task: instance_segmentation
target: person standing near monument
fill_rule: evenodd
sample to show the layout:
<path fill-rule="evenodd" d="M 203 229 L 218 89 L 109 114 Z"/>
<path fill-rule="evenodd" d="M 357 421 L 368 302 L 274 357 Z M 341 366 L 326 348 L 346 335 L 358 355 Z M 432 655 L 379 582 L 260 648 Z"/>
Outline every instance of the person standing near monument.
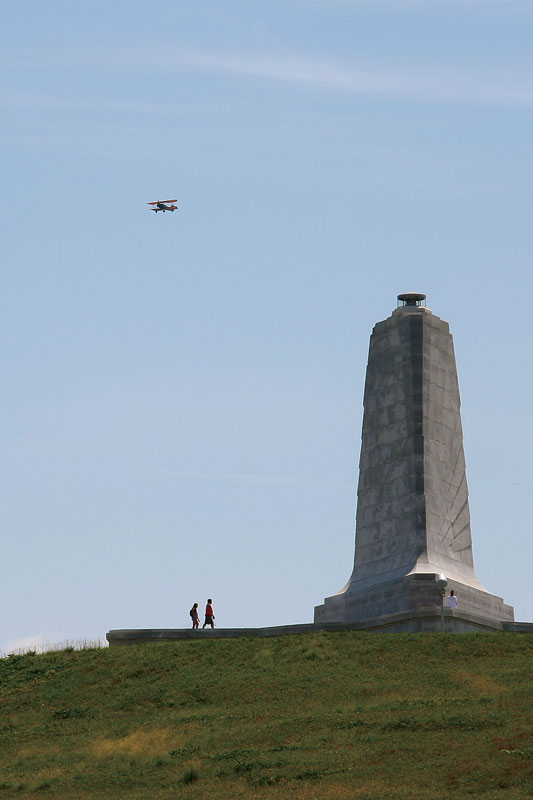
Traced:
<path fill-rule="evenodd" d="M 209 624 L 213 630 L 214 628 L 214 621 L 215 617 L 213 612 L 212 603 L 212 599 L 208 599 L 205 612 L 205 621 L 203 626 L 203 630 Z"/>
<path fill-rule="evenodd" d="M 196 630 L 199 626 L 198 603 L 194 603 L 193 606 L 190 611 L 190 615 L 192 619 L 192 628 Z"/>
<path fill-rule="evenodd" d="M 457 597 L 456 596 L 454 590 L 451 590 L 448 599 L 448 607 L 452 608 L 457 609 L 458 605 Z"/>

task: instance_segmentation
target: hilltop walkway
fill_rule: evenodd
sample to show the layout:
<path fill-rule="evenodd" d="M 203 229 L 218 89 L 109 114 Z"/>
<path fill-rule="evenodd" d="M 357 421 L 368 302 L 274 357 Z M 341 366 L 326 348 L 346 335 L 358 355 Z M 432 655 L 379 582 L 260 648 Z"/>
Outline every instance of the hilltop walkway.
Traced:
<path fill-rule="evenodd" d="M 158 628 L 142 629 L 115 629 L 107 632 L 106 638 L 110 646 L 117 646 L 162 641 L 173 641 L 189 639 L 259 637 L 268 637 L 324 631 L 329 632 L 348 630 L 355 630 L 373 632 L 437 632 L 441 630 L 440 609 L 436 607 L 415 617 L 411 615 L 399 614 L 381 618 L 350 623 L 309 623 L 257 628 L 187 628 L 165 629 Z M 488 621 L 454 609 L 445 609 L 445 633 L 451 633 L 505 631 L 524 633 L 533 633 L 533 623 Z"/>

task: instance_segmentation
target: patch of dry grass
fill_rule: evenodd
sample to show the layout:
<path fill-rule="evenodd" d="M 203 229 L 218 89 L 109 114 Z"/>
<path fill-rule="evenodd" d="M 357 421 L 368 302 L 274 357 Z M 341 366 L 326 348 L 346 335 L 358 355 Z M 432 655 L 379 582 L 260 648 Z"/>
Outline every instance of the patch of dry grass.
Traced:
<path fill-rule="evenodd" d="M 94 756 L 99 759 L 122 757 L 139 760 L 151 759 L 155 757 L 167 757 L 171 751 L 181 746 L 184 738 L 176 732 L 168 728 L 158 728 L 151 730 L 146 730 L 141 728 L 125 736 L 116 738 L 100 738 L 93 741 L 91 749 Z"/>

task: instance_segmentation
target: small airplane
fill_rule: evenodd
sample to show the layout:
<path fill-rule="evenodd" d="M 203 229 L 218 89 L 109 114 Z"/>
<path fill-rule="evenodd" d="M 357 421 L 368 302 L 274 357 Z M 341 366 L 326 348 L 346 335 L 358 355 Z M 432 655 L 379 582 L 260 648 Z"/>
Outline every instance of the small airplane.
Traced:
<path fill-rule="evenodd" d="M 171 200 L 161 201 L 153 201 L 146 204 L 150 205 L 154 208 L 150 209 L 156 213 L 159 211 L 170 211 L 172 212 L 178 208 L 177 205 L 173 205 L 178 202 L 175 198 Z"/>

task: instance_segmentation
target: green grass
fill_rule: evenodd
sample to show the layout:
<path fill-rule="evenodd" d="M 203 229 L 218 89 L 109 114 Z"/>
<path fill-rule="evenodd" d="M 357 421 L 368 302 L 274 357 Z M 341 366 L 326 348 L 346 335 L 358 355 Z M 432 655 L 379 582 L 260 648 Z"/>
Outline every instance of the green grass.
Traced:
<path fill-rule="evenodd" d="M 29 798 L 131 800 L 175 800 L 179 798 L 295 798 L 325 800 L 332 798 L 445 800 L 471 797 L 489 800 L 532 797 L 531 674 L 533 638 L 521 634 L 397 635 L 340 632 L 261 639 L 208 639 L 117 648 L 15 655 L 0 660 L 0 799 Z"/>

